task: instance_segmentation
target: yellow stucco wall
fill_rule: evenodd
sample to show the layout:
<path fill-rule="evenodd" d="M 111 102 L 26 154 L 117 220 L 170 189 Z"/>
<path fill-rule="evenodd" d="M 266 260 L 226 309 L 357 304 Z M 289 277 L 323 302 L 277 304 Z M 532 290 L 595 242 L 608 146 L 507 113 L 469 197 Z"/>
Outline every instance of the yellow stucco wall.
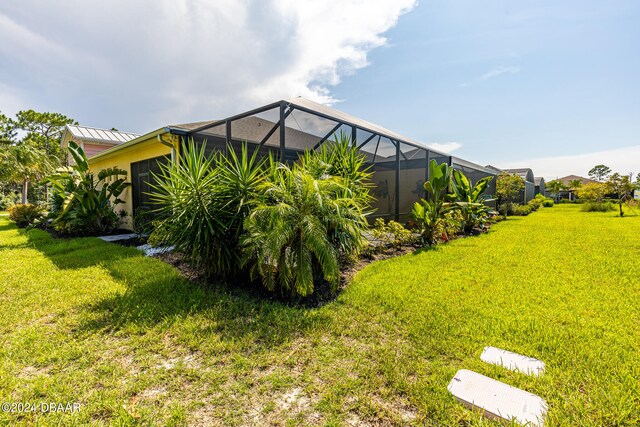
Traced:
<path fill-rule="evenodd" d="M 121 148 L 113 152 L 99 157 L 95 159 L 89 158 L 90 170 L 95 173 L 110 167 L 117 167 L 127 171 L 128 182 L 131 178 L 131 164 L 140 161 L 170 154 L 171 149 L 157 140 L 157 134 L 154 134 L 147 139 L 128 147 Z M 121 228 L 132 229 L 132 216 L 133 212 L 131 187 L 128 187 L 120 197 L 125 203 L 118 206 L 117 211 L 124 209 L 128 214 L 121 224 Z M 161 134 L 162 140 L 172 143 L 177 149 L 178 145 L 178 137 L 165 132 Z"/>

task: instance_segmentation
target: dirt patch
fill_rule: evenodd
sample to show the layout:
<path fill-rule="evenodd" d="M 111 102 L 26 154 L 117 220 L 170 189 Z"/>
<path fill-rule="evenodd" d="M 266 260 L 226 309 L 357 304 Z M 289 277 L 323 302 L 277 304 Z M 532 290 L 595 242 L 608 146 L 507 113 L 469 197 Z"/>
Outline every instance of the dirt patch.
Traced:
<path fill-rule="evenodd" d="M 18 373 L 18 377 L 22 379 L 32 379 L 41 376 L 49 376 L 50 367 L 45 367 L 39 368 L 31 366 L 27 366 Z"/>

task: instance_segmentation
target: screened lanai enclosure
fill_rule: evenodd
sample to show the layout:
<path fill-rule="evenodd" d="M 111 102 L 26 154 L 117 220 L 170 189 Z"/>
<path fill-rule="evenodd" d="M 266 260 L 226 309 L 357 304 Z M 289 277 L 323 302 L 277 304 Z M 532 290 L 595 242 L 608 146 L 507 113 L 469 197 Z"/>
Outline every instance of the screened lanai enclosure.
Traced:
<path fill-rule="evenodd" d="M 401 221 L 409 219 L 413 203 L 424 196 L 423 182 L 428 178 L 428 163 L 432 160 L 450 165 L 462 171 L 474 182 L 488 175 L 495 176 L 496 172 L 473 163 L 433 150 L 423 143 L 412 140 L 380 126 L 323 105 L 301 98 L 281 101 L 221 120 L 190 125 L 188 130 L 183 126 L 171 127 L 171 132 L 193 140 L 198 144 L 206 143 L 206 151 L 226 150 L 228 145 L 235 147 L 246 141 L 250 150 L 257 149 L 264 155 L 271 153 L 284 162 L 295 162 L 306 149 L 317 150 L 341 132 L 350 136 L 352 144 L 365 156 L 373 174 L 374 218 L 379 217 Z M 490 195 L 495 193 L 495 178 L 486 192 Z"/>

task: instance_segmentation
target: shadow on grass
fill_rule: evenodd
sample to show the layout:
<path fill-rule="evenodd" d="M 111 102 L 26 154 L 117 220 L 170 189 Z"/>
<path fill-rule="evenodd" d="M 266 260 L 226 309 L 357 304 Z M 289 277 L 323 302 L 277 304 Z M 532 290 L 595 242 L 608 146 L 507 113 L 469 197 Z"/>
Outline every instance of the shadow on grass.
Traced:
<path fill-rule="evenodd" d="M 329 321 L 320 311 L 302 307 L 292 307 L 278 301 L 261 298 L 244 288 L 230 285 L 206 285 L 190 282 L 171 266 L 157 259 L 146 257 L 136 249 L 105 242 L 95 238 L 54 239 L 46 232 L 39 230 L 28 231 L 29 241 L 59 269 L 80 269 L 97 266 L 105 270 L 116 280 L 126 287 L 125 292 L 107 295 L 80 308 L 87 313 L 82 318 L 77 334 L 97 332 L 108 333 L 131 326 L 144 330 L 153 328 L 160 324 L 167 326 L 190 317 L 205 316 L 206 321 L 193 323 L 203 325 L 193 332 L 200 336 L 215 334 L 222 339 L 235 340 L 246 335 L 264 343 L 276 345 L 296 334 L 303 333 L 316 325 L 324 324 Z"/>

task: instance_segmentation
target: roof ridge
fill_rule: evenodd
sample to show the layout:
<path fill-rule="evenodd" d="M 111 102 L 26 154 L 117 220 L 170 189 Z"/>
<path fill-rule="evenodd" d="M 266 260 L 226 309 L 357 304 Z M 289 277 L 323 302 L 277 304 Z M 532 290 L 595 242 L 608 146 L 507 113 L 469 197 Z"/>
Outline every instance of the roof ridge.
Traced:
<path fill-rule="evenodd" d="M 136 135 L 138 136 L 143 135 L 135 132 L 123 131 L 110 129 L 106 129 L 93 126 L 89 126 L 76 124 L 67 124 L 66 126 L 70 127 L 71 126 L 79 127 L 88 129 L 101 130 L 107 132 L 114 132 L 127 134 Z"/>

